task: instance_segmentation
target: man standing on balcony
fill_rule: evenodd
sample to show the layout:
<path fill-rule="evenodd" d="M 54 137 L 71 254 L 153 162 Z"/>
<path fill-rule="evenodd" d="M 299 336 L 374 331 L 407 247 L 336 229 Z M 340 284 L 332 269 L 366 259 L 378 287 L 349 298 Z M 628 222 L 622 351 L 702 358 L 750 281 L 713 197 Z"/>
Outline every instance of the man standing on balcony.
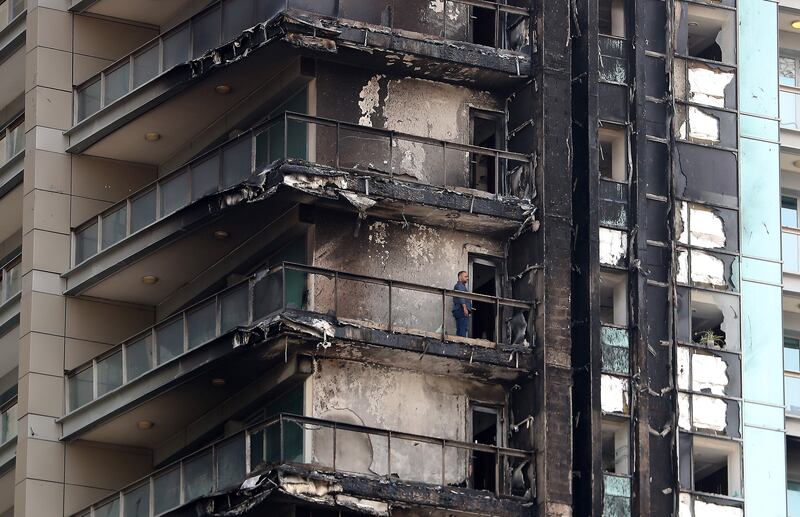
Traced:
<path fill-rule="evenodd" d="M 454 297 L 452 313 L 456 321 L 457 335 L 461 337 L 467 337 L 470 316 L 473 311 L 472 300 L 458 297 Z M 453 289 L 457 291 L 468 292 L 467 283 L 470 277 L 466 271 L 460 271 L 458 274 L 458 280 Z"/>

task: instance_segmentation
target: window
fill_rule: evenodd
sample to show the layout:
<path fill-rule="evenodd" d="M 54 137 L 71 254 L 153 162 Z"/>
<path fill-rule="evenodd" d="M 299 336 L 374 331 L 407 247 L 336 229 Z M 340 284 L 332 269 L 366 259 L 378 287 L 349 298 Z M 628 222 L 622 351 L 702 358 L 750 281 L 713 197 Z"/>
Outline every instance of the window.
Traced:
<path fill-rule="evenodd" d="M 621 475 L 628 475 L 630 468 L 629 454 L 630 442 L 630 421 L 626 419 L 604 417 L 601 424 L 602 442 L 602 459 L 604 472 Z"/>
<path fill-rule="evenodd" d="M 734 350 L 739 350 L 739 334 L 738 299 L 733 296 L 701 290 L 691 290 L 691 321 L 692 341 L 699 345 L 715 348 Z"/>
<path fill-rule="evenodd" d="M 6 163 L 23 151 L 25 146 L 24 119 L 18 118 L 0 131 L 0 166 Z"/>
<path fill-rule="evenodd" d="M 600 154 L 599 161 L 600 174 L 601 178 L 622 182 L 627 181 L 627 168 L 626 135 L 625 130 L 621 128 L 604 127 L 599 129 L 598 133 L 599 149 Z"/>
<path fill-rule="evenodd" d="M 500 289 L 500 282 L 497 264 L 489 258 L 470 255 L 469 260 L 470 276 L 472 288 L 472 292 L 492 296 L 497 296 Z M 474 312 L 471 319 L 470 337 L 492 341 L 496 341 L 496 311 L 493 303 L 481 302 L 473 300 Z"/>
<path fill-rule="evenodd" d="M 796 197 L 788 196 L 782 196 L 781 201 L 781 225 L 785 228 L 782 232 L 782 246 L 783 270 L 789 272 L 796 273 L 800 272 L 800 232 L 792 231 L 798 229 L 798 201 Z"/>
<path fill-rule="evenodd" d="M 600 0 L 599 5 L 599 34 L 620 37 L 626 37 L 625 20 L 625 9 L 624 0 Z"/>
<path fill-rule="evenodd" d="M 0 272 L 0 304 L 4 303 L 18 294 L 21 291 L 20 280 L 21 258 L 18 257 L 4 266 Z"/>
<path fill-rule="evenodd" d="M 471 110 L 470 117 L 471 145 L 492 149 L 505 149 L 505 140 L 503 128 L 504 118 L 503 114 L 477 110 Z M 468 187 L 495 194 L 500 192 L 498 190 L 503 173 L 500 161 L 489 155 L 473 154 L 471 160 L 470 183 Z"/>
<path fill-rule="evenodd" d="M 783 340 L 784 342 L 784 369 L 786 370 L 800 372 L 800 339 L 794 337 L 784 336 Z"/>
<path fill-rule="evenodd" d="M 470 41 L 476 44 L 494 47 L 500 46 L 501 42 L 497 40 L 497 35 L 495 19 L 495 10 L 484 7 L 474 6 L 470 6 L 471 11 L 470 22 Z"/>
<path fill-rule="evenodd" d="M 680 469 L 681 486 L 685 489 L 712 494 L 737 497 L 741 497 L 742 493 L 741 484 L 741 446 L 739 442 L 709 438 L 681 433 L 679 443 Z"/>
<path fill-rule="evenodd" d="M 499 408 L 486 406 L 474 405 L 471 412 L 471 435 L 473 443 L 494 446 L 501 446 L 501 421 Z M 494 491 L 497 483 L 495 465 L 495 454 L 487 452 L 473 451 L 471 461 L 471 483 L 473 489 Z"/>
<path fill-rule="evenodd" d="M 800 129 L 800 107 L 797 102 L 798 94 L 789 88 L 780 91 L 780 122 L 782 128 L 791 129 Z M 793 56 L 788 56 L 784 55 L 779 58 L 779 82 L 781 86 L 795 87 L 800 86 L 798 83 L 798 70 L 800 70 L 800 59 Z"/>
<path fill-rule="evenodd" d="M 677 30 L 676 43 L 678 53 L 686 56 L 720 62 L 736 64 L 735 47 L 735 12 L 730 10 L 711 7 L 705 7 L 683 2 L 676 2 L 675 9 Z"/>
<path fill-rule="evenodd" d="M 614 273 L 603 271 L 600 274 L 600 316 L 602 324 L 609 324 L 621 326 L 628 326 L 627 308 L 628 306 L 627 277 L 624 273 Z"/>
<path fill-rule="evenodd" d="M 796 197 L 782 196 L 781 201 L 781 224 L 785 227 L 798 228 L 798 202 Z"/>

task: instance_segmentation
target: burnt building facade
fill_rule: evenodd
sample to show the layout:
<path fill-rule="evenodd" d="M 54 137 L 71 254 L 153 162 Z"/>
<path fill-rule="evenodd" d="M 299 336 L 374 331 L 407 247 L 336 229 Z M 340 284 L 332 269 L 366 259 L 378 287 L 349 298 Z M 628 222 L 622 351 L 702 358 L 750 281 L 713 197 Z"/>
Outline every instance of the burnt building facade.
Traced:
<path fill-rule="evenodd" d="M 778 81 L 778 4 L 769 0 L 177 0 L 170 2 L 114 0 L 0 0 L 0 279 L 0 516 L 149 517 L 158 516 L 669 516 L 787 516 L 786 451 L 783 392 Z M 468 274 L 467 291 L 456 289 L 460 273 Z"/>

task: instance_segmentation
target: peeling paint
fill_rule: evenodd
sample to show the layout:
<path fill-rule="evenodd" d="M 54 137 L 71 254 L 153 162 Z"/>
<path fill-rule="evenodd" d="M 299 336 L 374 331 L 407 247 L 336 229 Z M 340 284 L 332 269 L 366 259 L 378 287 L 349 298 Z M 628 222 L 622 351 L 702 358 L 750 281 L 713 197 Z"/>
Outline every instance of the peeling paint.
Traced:
<path fill-rule="evenodd" d="M 380 81 L 384 76 L 380 74 L 376 74 L 363 86 L 359 95 L 360 99 L 358 105 L 361 111 L 361 116 L 358 123 L 361 125 L 372 127 L 372 122 L 371 118 L 378 106 L 380 101 Z"/>

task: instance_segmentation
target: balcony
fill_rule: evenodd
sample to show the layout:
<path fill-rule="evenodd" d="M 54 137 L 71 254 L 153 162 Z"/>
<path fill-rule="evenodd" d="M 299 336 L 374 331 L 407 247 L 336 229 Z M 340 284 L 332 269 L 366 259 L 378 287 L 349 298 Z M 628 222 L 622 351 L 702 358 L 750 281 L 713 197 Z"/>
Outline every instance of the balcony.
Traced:
<path fill-rule="evenodd" d="M 16 454 L 17 421 L 18 415 L 18 411 L 17 398 L 15 397 L 0 406 L 0 472 L 2 472 L 7 464 L 15 458 Z"/>
<path fill-rule="evenodd" d="M 0 131 L 0 197 L 1 197 L 15 187 L 22 183 L 23 175 L 23 168 L 25 145 L 24 120 L 19 118 Z"/>
<path fill-rule="evenodd" d="M 523 497 L 531 487 L 530 481 L 509 475 L 526 464 L 533 464 L 534 453 L 520 450 L 410 434 L 287 414 L 280 414 L 244 431 L 210 445 L 181 460 L 158 469 L 146 478 L 138 481 L 86 509 L 76 513 L 73 517 L 154 517 L 194 501 L 233 491 L 247 482 L 251 490 L 260 491 L 263 483 L 262 475 L 270 475 L 274 467 L 282 468 L 292 466 L 333 475 L 367 478 L 367 483 L 411 485 L 415 491 L 437 491 L 446 486 L 452 494 L 448 507 L 458 500 L 457 494 L 473 495 L 483 499 L 492 494 L 497 498 L 525 501 Z M 494 481 L 488 486 L 476 486 L 476 478 L 472 471 L 477 458 L 484 460 L 480 464 L 494 464 L 494 472 L 485 477 Z M 360 459 L 365 454 L 371 454 L 374 459 L 365 466 Z M 278 477 L 275 486 L 279 486 L 282 480 Z"/>
<path fill-rule="evenodd" d="M 221 292 L 138 334 L 67 374 L 67 417 L 116 392 L 118 402 L 133 403 L 134 397 L 118 393 L 135 381 L 152 384 L 149 389 L 161 388 L 159 381 L 146 381 L 154 371 L 175 371 L 162 376 L 170 382 L 222 357 L 231 351 L 230 344 L 217 348 L 220 338 L 231 335 L 237 329 L 284 321 L 301 334 L 304 328 L 325 341 L 335 339 L 368 341 L 402 349 L 402 343 L 391 343 L 386 333 L 406 334 L 461 344 L 453 353 L 443 347 L 440 354 L 506 369 L 515 367 L 508 364 L 506 347 L 523 346 L 527 328 L 512 330 L 509 323 L 514 314 L 533 310 L 531 303 L 408 283 L 297 264 L 285 263 L 266 271 L 261 271 Z M 470 299 L 478 310 L 493 313 L 494 327 L 491 331 L 491 339 L 456 336 L 451 310 L 454 297 Z M 75 432 L 79 429 L 65 422 L 64 435 Z M 233 349 L 242 346 L 241 340 L 233 338 Z M 429 353 L 435 354 L 440 350 L 432 346 Z M 205 353 L 200 360 L 198 354 L 202 349 Z M 140 395 L 147 396 L 149 391 L 144 389 Z"/>
<path fill-rule="evenodd" d="M 10 256 L 12 257 L 6 257 L 6 261 L 0 268 L 0 335 L 4 333 L 14 325 L 15 325 L 18 319 L 20 311 L 20 296 L 21 288 L 20 281 L 21 259 L 21 254 L 17 251 Z"/>
<path fill-rule="evenodd" d="M 387 26 L 392 30 L 412 31 L 449 40 L 474 43 L 499 49 L 518 49 L 527 44 L 529 13 L 527 9 L 484 0 L 444 0 L 441 11 L 432 10 L 430 15 L 435 19 L 425 21 L 394 8 L 395 0 L 380 0 L 376 2 L 359 0 L 336 2 L 328 0 L 313 2 L 306 0 L 218 0 L 195 16 L 154 39 L 86 81 L 76 89 L 76 123 L 80 122 L 178 65 L 202 57 L 210 51 L 234 40 L 250 27 L 271 20 L 282 12 L 290 10 L 305 11 L 326 17 L 343 18 L 357 22 Z M 486 24 L 480 31 L 474 27 L 478 22 Z"/>
<path fill-rule="evenodd" d="M 26 0 L 0 0 L 0 62 L 4 61 L 7 56 L 14 50 L 24 43 L 25 21 L 24 15 L 26 7 Z"/>

